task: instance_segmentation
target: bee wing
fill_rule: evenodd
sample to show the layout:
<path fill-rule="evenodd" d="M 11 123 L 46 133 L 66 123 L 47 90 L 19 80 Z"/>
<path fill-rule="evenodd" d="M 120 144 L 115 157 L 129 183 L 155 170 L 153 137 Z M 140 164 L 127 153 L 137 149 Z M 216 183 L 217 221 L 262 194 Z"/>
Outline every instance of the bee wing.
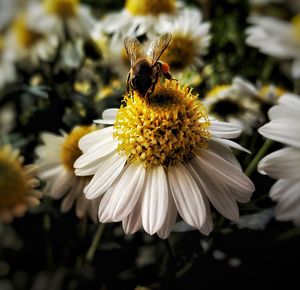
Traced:
<path fill-rule="evenodd" d="M 169 44 L 172 38 L 172 34 L 171 33 L 167 33 L 158 37 L 152 41 L 147 51 L 147 55 L 149 59 L 151 64 L 154 65 L 159 59 L 162 54 L 165 50 Z"/>
<path fill-rule="evenodd" d="M 138 39 L 129 37 L 127 35 L 124 40 L 124 44 L 125 48 L 130 60 L 132 67 L 136 62 L 137 60 L 143 56 L 142 48 L 142 44 L 140 43 Z"/>

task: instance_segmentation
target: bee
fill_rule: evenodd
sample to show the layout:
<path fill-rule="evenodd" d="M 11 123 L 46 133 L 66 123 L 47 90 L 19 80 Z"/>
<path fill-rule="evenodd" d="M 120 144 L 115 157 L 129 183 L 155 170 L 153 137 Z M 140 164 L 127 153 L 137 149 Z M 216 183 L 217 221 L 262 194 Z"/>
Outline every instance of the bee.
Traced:
<path fill-rule="evenodd" d="M 148 101 L 149 95 L 153 92 L 158 81 L 160 76 L 163 75 L 168 79 L 172 79 L 171 75 L 169 71 L 169 66 L 165 63 L 159 62 L 159 58 L 168 46 L 172 38 L 172 36 L 169 32 L 158 37 L 151 42 L 147 50 L 146 55 L 143 51 L 143 47 L 141 43 L 135 38 L 126 37 L 124 40 L 124 45 L 129 58 L 130 59 L 131 67 L 127 77 L 127 91 L 128 93 L 131 89 L 137 91 L 139 95 L 143 97 Z"/>

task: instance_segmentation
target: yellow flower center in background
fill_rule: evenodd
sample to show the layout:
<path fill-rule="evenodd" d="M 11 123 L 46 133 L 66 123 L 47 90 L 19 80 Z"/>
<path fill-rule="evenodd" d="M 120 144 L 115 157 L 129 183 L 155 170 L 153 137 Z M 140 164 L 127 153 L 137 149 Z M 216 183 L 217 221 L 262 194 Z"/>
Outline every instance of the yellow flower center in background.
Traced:
<path fill-rule="evenodd" d="M 224 92 L 224 93 L 232 86 L 228 85 L 218 85 L 213 88 L 206 94 L 205 98 L 212 98 L 217 97 L 220 93 Z"/>
<path fill-rule="evenodd" d="M 45 7 L 48 12 L 52 14 L 55 14 L 63 18 L 68 17 L 74 16 L 76 14 L 79 4 L 80 1 L 78 0 L 44 0 Z"/>
<path fill-rule="evenodd" d="M 23 16 L 17 18 L 13 24 L 13 30 L 16 36 L 16 39 L 20 46 L 24 48 L 28 48 L 36 44 L 39 40 L 43 38 L 42 34 L 39 33 L 29 28 L 26 22 L 26 18 Z"/>
<path fill-rule="evenodd" d="M 300 45 L 300 14 L 299 14 L 295 16 L 294 16 L 291 23 L 292 23 L 295 38 L 298 42 Z"/>
<path fill-rule="evenodd" d="M 282 95 L 286 92 L 283 88 L 271 85 L 264 85 L 259 91 L 259 95 L 263 101 L 269 102 L 273 103 L 277 101 L 281 95 Z"/>
<path fill-rule="evenodd" d="M 96 130 L 96 125 L 91 125 L 93 126 L 78 126 L 74 128 L 73 129 L 65 139 L 65 140 L 62 146 L 61 154 L 61 158 L 62 162 L 66 169 L 71 170 L 69 171 L 74 172 L 74 168 L 73 165 L 76 160 L 82 155 L 82 152 L 78 146 L 78 143 L 81 138 L 85 135 L 95 130 Z"/>
<path fill-rule="evenodd" d="M 158 15 L 161 13 L 172 13 L 175 11 L 176 5 L 176 1 L 174 0 L 151 0 L 153 1 L 147 0 L 126 0 L 125 7 L 131 14 L 136 15 Z"/>
<path fill-rule="evenodd" d="M 195 44 L 192 38 L 186 35 L 174 34 L 171 42 L 161 57 L 161 61 L 168 63 L 172 71 L 177 70 L 182 70 L 194 64 L 194 60 L 197 53 Z"/>
<path fill-rule="evenodd" d="M 15 205 L 23 202 L 23 200 L 31 190 L 31 189 L 28 185 L 29 178 L 26 173 L 18 159 L 18 154 L 12 151 L 10 146 L 5 146 L 0 149 L 0 210 L 5 208 L 9 208 Z"/>
<path fill-rule="evenodd" d="M 174 80 L 170 81 L 166 80 L 163 85 L 158 83 L 154 92 L 149 98 L 149 104 L 135 91 L 126 95 L 125 98 L 126 106 L 120 109 L 114 125 L 114 138 L 118 139 L 118 152 L 127 154 L 129 162 L 142 161 L 146 167 L 158 165 L 168 166 L 177 162 L 183 162 L 191 158 L 193 152 L 197 152 L 197 148 L 207 146 L 210 135 L 208 131 L 210 123 L 203 107 L 196 95 L 192 94 L 191 90 L 187 87 L 182 87 Z"/>

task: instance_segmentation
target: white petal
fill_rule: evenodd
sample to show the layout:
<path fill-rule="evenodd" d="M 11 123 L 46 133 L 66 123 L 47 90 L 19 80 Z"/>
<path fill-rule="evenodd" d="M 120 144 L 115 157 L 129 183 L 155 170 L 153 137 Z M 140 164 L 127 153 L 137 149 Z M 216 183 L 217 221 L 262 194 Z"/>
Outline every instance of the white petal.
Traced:
<path fill-rule="evenodd" d="M 76 180 L 72 185 L 68 193 L 64 198 L 61 204 L 61 211 L 64 213 L 70 210 L 73 205 L 76 198 L 77 198 L 78 194 L 80 194 L 84 195 L 83 192 L 83 188 L 82 181 L 80 180 Z"/>
<path fill-rule="evenodd" d="M 266 124 L 260 128 L 258 130 L 259 133 L 268 138 L 291 146 L 300 147 L 300 128 L 299 123 L 294 121 L 296 120 L 286 119 L 276 119 Z"/>
<path fill-rule="evenodd" d="M 282 194 L 275 209 L 275 215 L 278 220 L 285 221 L 291 220 L 298 219 L 300 215 L 300 181 L 294 183 L 292 183 L 290 188 Z"/>
<path fill-rule="evenodd" d="M 286 93 L 280 97 L 278 101 L 279 104 L 283 104 L 290 107 L 291 108 L 299 108 L 300 104 L 300 97 L 298 95 L 291 93 Z"/>
<path fill-rule="evenodd" d="M 107 138 L 96 144 L 90 149 L 84 153 L 75 161 L 74 166 L 77 169 L 76 172 L 77 175 L 82 175 L 80 169 L 88 167 L 93 166 L 97 163 L 104 157 L 105 157 L 111 153 L 116 150 L 118 144 L 117 141 L 109 138 Z"/>
<path fill-rule="evenodd" d="M 206 213 L 206 209 L 202 194 L 199 188 L 191 175 L 185 167 L 181 164 L 177 164 L 174 166 L 170 166 L 168 169 L 168 178 L 172 194 L 179 213 L 184 220 L 189 224 L 199 229 L 202 227 L 205 221 L 207 212 Z"/>
<path fill-rule="evenodd" d="M 212 140 L 219 143 L 232 148 L 243 151 L 247 153 L 251 154 L 251 152 L 238 144 L 235 142 L 230 140 L 218 138 L 211 138 L 211 140 Z"/>
<path fill-rule="evenodd" d="M 162 166 L 160 165 L 147 169 L 147 173 L 146 178 L 142 203 L 142 221 L 145 231 L 151 235 L 155 233 L 160 229 L 164 222 L 167 214 L 168 204 L 168 187 L 166 175 Z"/>
<path fill-rule="evenodd" d="M 105 124 L 110 125 L 115 123 L 117 114 L 118 114 L 119 109 L 108 109 L 104 111 L 102 115 L 102 119 L 96 120 L 93 121 L 96 123 L 101 124 Z"/>
<path fill-rule="evenodd" d="M 128 234 L 132 234 L 138 231 L 142 226 L 141 208 L 142 200 L 142 196 L 141 196 L 132 212 L 122 221 L 123 228 L 125 233 Z"/>
<path fill-rule="evenodd" d="M 89 204 L 90 201 L 91 203 L 91 200 L 86 199 L 85 195 L 83 193 L 79 195 L 78 196 L 76 202 L 76 209 L 75 207 L 76 216 L 79 218 L 83 218 L 86 213 L 87 213 L 87 209 Z"/>
<path fill-rule="evenodd" d="M 229 138 L 229 139 L 238 137 L 241 133 L 241 128 L 231 123 L 216 121 L 217 120 L 213 120 L 212 122 L 211 120 L 211 125 L 208 130 L 212 135 L 214 137 L 225 138 Z"/>
<path fill-rule="evenodd" d="M 198 179 L 197 182 L 201 184 L 206 194 L 213 205 L 222 215 L 231 220 L 237 220 L 239 216 L 238 208 L 234 198 L 231 193 L 228 187 L 224 183 L 220 182 L 220 177 L 208 168 L 205 166 L 203 166 L 202 160 L 199 156 L 195 156 L 189 163 L 197 174 Z"/>
<path fill-rule="evenodd" d="M 74 178 L 73 174 L 68 172 L 69 171 L 63 171 L 54 181 L 54 183 L 49 187 L 50 189 L 48 193 L 52 198 L 58 199 L 65 195 L 67 191 L 70 187 L 73 181 L 74 181 L 73 177 Z"/>
<path fill-rule="evenodd" d="M 217 154 L 222 158 L 226 160 L 241 170 L 242 169 L 240 164 L 237 159 L 232 152 L 232 150 L 228 147 L 223 145 L 223 144 L 213 141 L 215 140 L 210 140 L 208 148 L 211 151 Z"/>
<path fill-rule="evenodd" d="M 215 175 L 218 176 L 220 183 L 224 183 L 230 190 L 231 193 L 238 202 L 248 202 L 251 196 L 255 189 L 254 185 L 250 179 L 238 168 L 234 166 L 234 165 L 223 159 L 217 154 L 212 152 L 208 150 L 202 149 L 201 154 L 197 156 L 202 162 L 202 166 L 206 168 Z"/>
<path fill-rule="evenodd" d="M 110 197 L 110 199 L 106 206 L 110 210 L 105 212 L 108 216 L 103 217 L 101 211 L 99 207 L 99 217 L 102 221 L 108 219 L 114 222 L 122 221 L 126 216 L 128 216 L 135 206 L 139 198 L 142 188 L 143 188 L 146 171 L 142 163 L 134 163 L 129 165 L 123 174 L 120 180 L 117 184 L 115 188 Z M 102 202 L 106 199 L 106 195 L 104 195 Z"/>
<path fill-rule="evenodd" d="M 281 179 L 274 183 L 270 191 L 269 195 L 271 199 L 275 201 L 279 199 L 283 193 L 287 191 L 291 186 L 294 182 L 298 182 L 286 179 Z"/>
<path fill-rule="evenodd" d="M 291 147 L 287 147 L 276 151 L 268 155 L 261 160 L 258 165 L 258 171 L 263 174 L 267 174 L 272 177 L 278 179 L 300 179 L 300 172 L 299 168 L 300 162 L 300 149 L 296 149 Z"/>
<path fill-rule="evenodd" d="M 268 115 L 271 120 L 280 119 L 292 119 L 300 121 L 300 103 L 298 108 L 297 106 L 291 107 L 289 106 L 284 104 L 280 104 L 275 106 L 274 106 L 268 111 Z"/>
<path fill-rule="evenodd" d="M 126 155 L 120 155 L 116 152 L 105 159 L 103 161 L 102 159 L 97 172 L 88 185 L 85 187 L 84 192 L 86 194 L 86 198 L 93 199 L 104 193 L 111 185 L 118 176 L 122 170 L 125 164 L 126 160 Z"/>
<path fill-rule="evenodd" d="M 157 233 L 160 238 L 163 239 L 167 239 L 170 234 L 176 222 L 177 214 L 177 209 L 172 195 L 169 188 L 168 199 L 168 204 L 167 215 L 164 223 L 160 229 Z"/>
<path fill-rule="evenodd" d="M 80 139 L 78 145 L 80 149 L 84 152 L 85 152 L 89 149 L 96 144 L 97 144 L 103 140 L 103 139 L 112 138 L 113 138 L 113 126 L 111 126 L 100 130 L 94 131 L 88 134 L 87 134 Z"/>

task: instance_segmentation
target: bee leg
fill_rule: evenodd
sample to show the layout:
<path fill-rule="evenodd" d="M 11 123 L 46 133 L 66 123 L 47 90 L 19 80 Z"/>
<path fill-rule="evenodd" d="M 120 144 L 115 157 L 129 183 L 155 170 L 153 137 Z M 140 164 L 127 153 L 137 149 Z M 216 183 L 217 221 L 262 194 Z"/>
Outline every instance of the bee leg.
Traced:
<path fill-rule="evenodd" d="M 126 86 L 126 92 L 127 94 L 130 90 L 130 73 L 129 71 L 127 75 Z"/>

